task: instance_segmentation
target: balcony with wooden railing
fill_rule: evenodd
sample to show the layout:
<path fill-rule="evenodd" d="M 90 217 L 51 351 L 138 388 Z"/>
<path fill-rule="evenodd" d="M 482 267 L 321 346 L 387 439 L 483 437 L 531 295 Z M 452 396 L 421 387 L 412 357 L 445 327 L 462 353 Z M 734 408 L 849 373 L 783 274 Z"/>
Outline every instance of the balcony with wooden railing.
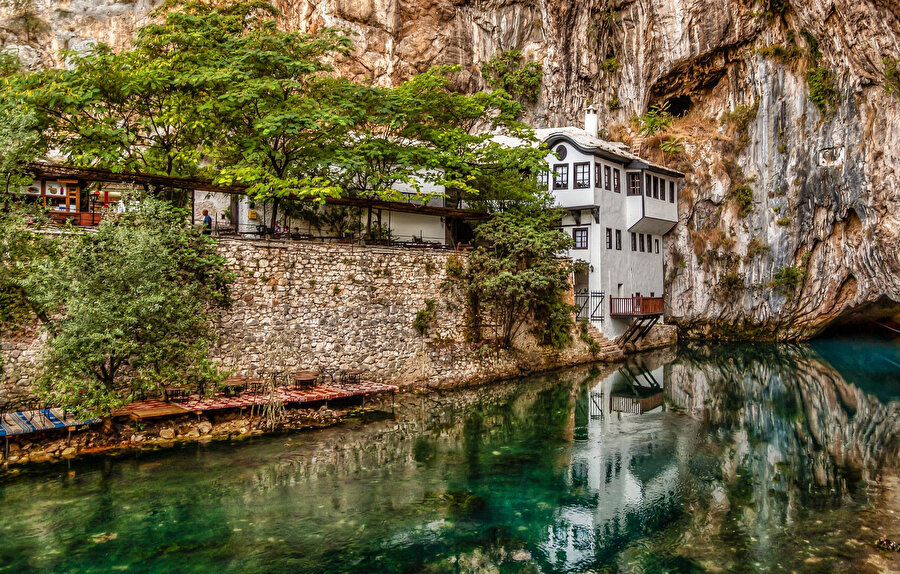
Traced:
<path fill-rule="evenodd" d="M 613 317 L 645 317 L 660 316 L 663 314 L 664 306 L 662 297 L 639 297 L 615 298 L 610 298 L 610 315 Z"/>

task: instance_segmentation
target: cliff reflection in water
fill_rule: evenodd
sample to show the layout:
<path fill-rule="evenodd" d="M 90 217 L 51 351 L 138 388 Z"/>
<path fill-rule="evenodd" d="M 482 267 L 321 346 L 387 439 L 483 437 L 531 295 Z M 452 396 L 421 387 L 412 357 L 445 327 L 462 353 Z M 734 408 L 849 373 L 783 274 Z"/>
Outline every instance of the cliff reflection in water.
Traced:
<path fill-rule="evenodd" d="M 351 423 L 341 428 L 137 456 L 131 460 L 102 458 L 77 461 L 68 475 L 38 470 L 0 484 L 0 531 L 6 532 L 0 563 L 11 570 L 102 571 L 138 564 L 149 570 L 177 569 L 188 561 L 200 571 L 227 562 L 233 571 L 396 572 L 643 570 L 647 572 L 721 570 L 876 571 L 900 567 L 870 545 L 881 534 L 900 539 L 897 517 L 898 403 L 865 392 L 811 347 L 753 347 L 690 348 L 639 358 L 620 368 L 597 371 L 578 369 L 473 389 L 398 396 L 397 417 Z"/>

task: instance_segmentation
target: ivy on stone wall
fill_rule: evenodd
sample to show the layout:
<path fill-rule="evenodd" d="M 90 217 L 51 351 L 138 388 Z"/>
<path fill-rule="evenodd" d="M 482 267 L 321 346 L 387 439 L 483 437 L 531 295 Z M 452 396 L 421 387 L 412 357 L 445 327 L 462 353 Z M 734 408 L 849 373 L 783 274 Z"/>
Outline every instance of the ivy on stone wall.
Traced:
<path fill-rule="evenodd" d="M 487 326 L 493 331 L 494 338 L 501 347 L 510 348 L 523 327 L 531 325 L 535 335 L 542 343 L 560 348 L 571 342 L 572 315 L 573 309 L 565 300 L 571 266 L 563 263 L 556 255 L 569 247 L 573 239 L 558 228 L 562 214 L 550 204 L 535 202 L 510 211 L 496 214 L 475 230 L 480 246 L 470 255 L 466 263 L 448 261 L 448 275 L 462 282 L 469 309 L 469 328 L 472 340 L 483 340 Z"/>

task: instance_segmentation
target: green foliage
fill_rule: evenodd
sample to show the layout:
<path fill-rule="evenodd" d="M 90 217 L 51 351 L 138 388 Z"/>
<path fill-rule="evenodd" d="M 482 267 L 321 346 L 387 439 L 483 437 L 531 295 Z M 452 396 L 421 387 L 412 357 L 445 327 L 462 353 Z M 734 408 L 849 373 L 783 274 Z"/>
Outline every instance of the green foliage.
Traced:
<path fill-rule="evenodd" d="M 803 56 L 801 51 L 794 41 L 787 44 L 774 44 L 761 48 L 758 52 L 761 56 L 784 63 L 792 62 Z"/>
<path fill-rule="evenodd" d="M 757 118 L 759 107 L 759 99 L 757 98 L 752 105 L 748 105 L 744 104 L 736 106 L 735 109 L 725 114 L 723 121 L 732 128 L 736 138 L 736 142 L 739 149 L 746 147 L 750 140 L 749 135 L 749 124 Z"/>
<path fill-rule="evenodd" d="M 885 90 L 890 94 L 900 98 L 900 59 L 894 58 L 886 58 L 882 61 L 885 67 Z"/>
<path fill-rule="evenodd" d="M 12 194 L 0 193 L 0 252 L 3 256 L 0 260 L 0 332 L 17 330 L 36 316 L 48 320 L 46 310 L 32 297 L 29 288 L 29 279 L 44 261 L 54 256 L 58 249 L 58 236 L 36 233 L 34 229 L 46 223 L 46 214 L 36 207 L 23 204 Z"/>
<path fill-rule="evenodd" d="M 481 66 L 481 73 L 491 88 L 495 90 L 502 90 L 520 101 L 533 103 L 537 102 L 540 92 L 542 77 L 542 69 L 539 62 L 524 62 L 520 50 L 510 50 L 497 55 Z"/>
<path fill-rule="evenodd" d="M 778 269 L 773 275 L 773 279 L 768 285 L 774 290 L 790 298 L 802 283 L 806 273 L 804 269 L 798 266 L 789 265 Z"/>
<path fill-rule="evenodd" d="M 785 215 L 776 220 L 776 224 L 779 226 L 785 227 L 789 225 L 791 221 L 789 217 Z"/>
<path fill-rule="evenodd" d="M 585 319 L 579 322 L 579 337 L 588 347 L 589 352 L 595 357 L 600 353 L 601 349 L 600 345 L 589 332 L 588 327 L 588 323 Z"/>
<path fill-rule="evenodd" d="M 206 356 L 212 335 L 205 316 L 212 305 L 226 304 L 231 276 L 224 268 L 225 259 L 215 253 L 214 241 L 188 222 L 184 212 L 163 201 L 138 196 L 126 198 L 127 212 L 106 216 L 96 233 L 73 233 L 62 238 L 61 256 L 47 259 L 34 269 L 25 283 L 28 295 L 51 313 L 46 328 L 49 338 L 41 389 L 49 401 L 84 415 L 103 415 L 132 398 L 135 392 L 158 392 L 162 385 L 218 379 Z"/>
<path fill-rule="evenodd" d="M 456 255 L 452 255 L 447 259 L 446 268 L 447 276 L 452 279 L 460 279 L 464 278 L 466 270 L 464 260 L 460 257 Z"/>
<path fill-rule="evenodd" d="M 622 105 L 618 96 L 615 96 L 607 102 L 607 106 L 610 111 L 617 111 L 621 109 Z"/>
<path fill-rule="evenodd" d="M 728 297 L 733 297 L 740 293 L 744 289 L 745 281 L 745 275 L 732 271 L 726 273 L 719 282 L 717 286 L 721 294 Z"/>
<path fill-rule="evenodd" d="M 788 11 L 790 7 L 787 0 L 756 0 L 755 5 L 759 11 L 759 14 L 768 18 L 772 18 L 785 15 Z"/>
<path fill-rule="evenodd" d="M 741 217 L 748 217 L 753 211 L 753 189 L 746 183 L 735 185 L 733 185 L 729 192 L 729 196 L 734 203 L 739 207 L 739 212 Z"/>
<path fill-rule="evenodd" d="M 661 142 L 660 148 L 664 153 L 672 155 L 677 155 L 683 153 L 683 143 L 681 139 L 673 136 Z"/>
<path fill-rule="evenodd" d="M 665 102 L 661 104 L 656 104 L 651 107 L 649 111 L 639 117 L 640 129 L 641 136 L 649 137 L 669 129 L 673 119 L 669 111 L 669 103 Z"/>
<path fill-rule="evenodd" d="M 823 117 L 829 117 L 833 114 L 839 99 L 839 94 L 836 88 L 836 82 L 833 74 L 825 67 L 816 67 L 807 70 L 806 78 L 809 90 L 809 99 L 816 105 Z"/>
<path fill-rule="evenodd" d="M 13 192 L 22 186 L 32 183 L 32 178 L 27 169 L 27 164 L 42 155 L 47 150 L 37 125 L 37 121 L 33 115 L 26 115 L 11 101 L 0 101 L 0 196 Z"/>
<path fill-rule="evenodd" d="M 427 299 L 425 307 L 416 313 L 412 326 L 421 335 L 426 335 L 431 325 L 433 325 L 436 321 L 436 301 L 432 299 Z"/>
<path fill-rule="evenodd" d="M 802 30 L 800 33 L 806 43 L 808 55 L 813 66 L 817 64 L 822 55 L 822 54 L 819 48 L 819 42 L 811 33 L 806 30 Z"/>
<path fill-rule="evenodd" d="M 570 269 L 557 258 L 557 254 L 571 246 L 571 237 L 557 228 L 562 214 L 549 203 L 537 202 L 520 206 L 516 209 L 496 214 L 475 230 L 480 245 L 468 258 L 468 264 L 461 274 L 466 290 L 466 298 L 469 304 L 473 338 L 481 339 L 481 316 L 489 317 L 491 324 L 495 325 L 499 342 L 502 347 L 509 348 L 523 325 L 532 322 L 535 333 L 542 342 L 558 346 L 565 344 L 572 321 L 572 307 L 564 303 L 564 296 L 569 287 L 568 278 Z"/>
<path fill-rule="evenodd" d="M 610 55 L 607 59 L 602 62 L 600 67 L 608 74 L 613 74 L 620 68 L 620 63 L 618 57 L 614 55 Z"/>
<path fill-rule="evenodd" d="M 398 183 L 419 190 L 429 184 L 450 189 L 465 197 L 498 196 L 514 192 L 517 200 L 534 193 L 521 185 L 545 165 L 539 146 L 504 147 L 490 139 L 492 132 L 507 133 L 533 144 L 533 131 L 515 120 L 523 108 L 504 90 L 466 96 L 453 90 L 454 67 L 434 68 L 392 89 L 356 84 L 336 77 L 329 62 L 350 52 L 350 40 L 338 31 L 323 28 L 312 34 L 284 30 L 275 23 L 276 10 L 266 0 L 236 0 L 221 2 L 174 0 L 163 5 L 154 22 L 140 29 L 131 49 L 117 52 L 102 44 L 85 54 L 68 54 L 69 68 L 23 75 L 8 92 L 21 94 L 40 124 L 50 146 L 59 148 L 72 164 L 104 166 L 113 170 L 184 176 L 212 176 L 218 184 L 244 184 L 253 200 L 270 202 L 270 227 L 274 227 L 283 201 L 288 197 L 323 198 L 345 195 L 399 200 Z M 527 90 L 539 69 L 536 63 L 504 71 L 514 75 L 514 88 Z"/>
<path fill-rule="evenodd" d="M 747 253 L 745 259 L 749 261 L 757 255 L 763 252 L 771 249 L 771 247 L 765 244 L 760 240 L 754 237 L 748 244 Z"/>

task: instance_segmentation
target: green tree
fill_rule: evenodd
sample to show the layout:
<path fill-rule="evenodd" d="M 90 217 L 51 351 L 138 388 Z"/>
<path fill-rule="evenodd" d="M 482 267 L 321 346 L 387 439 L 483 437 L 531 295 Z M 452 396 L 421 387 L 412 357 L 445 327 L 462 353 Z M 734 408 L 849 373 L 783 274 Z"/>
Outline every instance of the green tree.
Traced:
<path fill-rule="evenodd" d="M 353 130 L 331 157 L 331 176 L 349 195 L 397 200 L 404 199 L 397 189 L 399 184 L 413 191 L 414 199 L 426 199 L 426 188 L 447 190 L 451 204 L 466 200 L 470 207 L 487 208 L 490 200 L 532 200 L 537 187 L 522 184 L 534 180 L 538 171 L 545 168 L 546 151 L 537 147 L 532 129 L 516 120 L 522 106 L 501 92 L 466 95 L 452 90 L 452 75 L 459 71 L 457 67 L 433 68 L 392 89 L 356 88 L 357 115 L 353 122 Z M 495 139 L 497 133 L 513 137 L 520 145 L 506 145 Z"/>
<path fill-rule="evenodd" d="M 187 222 L 186 213 L 165 201 L 137 196 L 126 198 L 127 212 L 106 216 L 96 233 L 75 233 L 65 238 L 61 256 L 46 260 L 32 272 L 26 284 L 27 293 L 43 307 L 53 311 L 45 327 L 49 338 L 41 389 L 50 401 L 86 415 L 105 414 L 132 398 L 134 392 L 154 392 L 166 384 L 216 378 L 206 356 L 212 336 L 206 316 L 209 307 L 226 303 L 230 274 L 224 270 L 224 259 L 215 253 L 213 241 Z"/>
<path fill-rule="evenodd" d="M 648 112 L 640 116 L 640 134 L 646 137 L 650 137 L 667 130 L 671 127 L 672 121 L 672 116 L 669 111 L 669 102 L 664 102 L 661 104 L 656 104 L 652 106 Z"/>
<path fill-rule="evenodd" d="M 500 344 L 506 348 L 510 347 L 523 326 L 532 322 L 535 333 L 542 342 L 560 347 L 569 342 L 572 323 L 572 306 L 565 303 L 570 267 L 557 256 L 570 247 L 572 238 L 558 228 L 562 214 L 548 202 L 532 202 L 512 210 L 496 214 L 476 229 L 477 236 L 482 245 L 471 254 L 464 272 L 467 294 L 471 306 L 476 337 L 480 334 L 479 318 L 484 314 L 496 325 Z"/>
<path fill-rule="evenodd" d="M 490 87 L 495 90 L 502 90 L 520 101 L 534 103 L 539 97 L 542 78 L 542 69 L 539 62 L 524 62 L 520 50 L 509 50 L 498 55 L 482 65 L 481 72 Z"/>
<path fill-rule="evenodd" d="M 31 176 L 28 172 L 28 163 L 45 154 L 46 148 L 39 122 L 35 115 L 29 111 L 20 89 L 22 77 L 22 72 L 18 59 L 10 54 L 0 53 L 0 197 L 15 191 L 20 187 L 31 182 Z"/>

